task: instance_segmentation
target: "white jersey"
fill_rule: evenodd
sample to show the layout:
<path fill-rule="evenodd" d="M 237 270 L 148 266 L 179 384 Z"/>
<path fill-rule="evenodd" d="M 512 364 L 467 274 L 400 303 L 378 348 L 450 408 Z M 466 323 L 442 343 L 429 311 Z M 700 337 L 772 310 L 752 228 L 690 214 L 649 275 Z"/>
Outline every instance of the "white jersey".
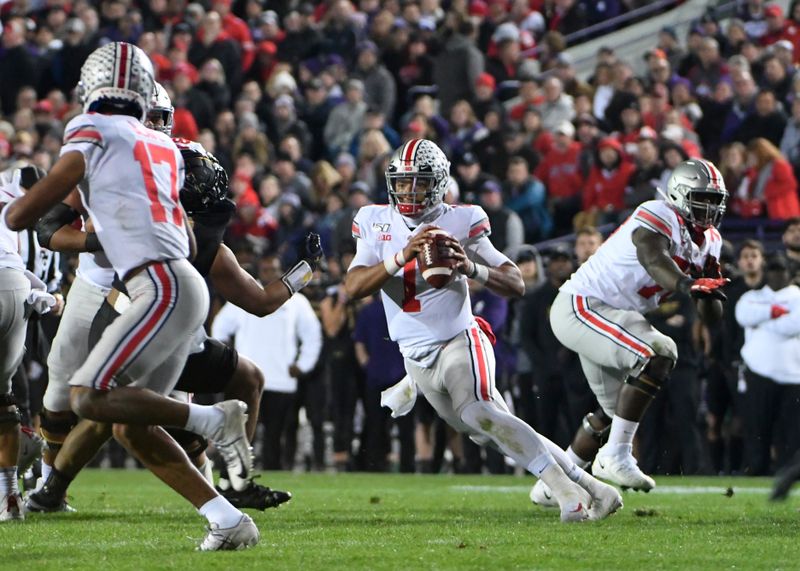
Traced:
<path fill-rule="evenodd" d="M 185 259 L 189 253 L 189 243 L 179 202 L 179 191 L 184 181 L 184 163 L 179 151 L 167 135 L 147 128 L 131 116 L 86 113 L 77 116 L 67 124 L 61 155 L 73 151 L 80 151 L 85 158 L 86 168 L 84 178 L 79 187 L 82 201 L 92 220 L 97 234 L 110 263 L 120 277 L 124 277 L 130 270 L 148 262 L 175 259 Z"/>
<path fill-rule="evenodd" d="M 391 339 L 397 342 L 404 357 L 428 366 L 443 344 L 470 327 L 474 320 L 471 307 L 466 277 L 459 273 L 449 285 L 440 289 L 431 288 L 423 278 L 415 260 L 410 261 L 383 285 L 381 293 Z M 392 207 L 385 205 L 373 205 L 361 208 L 353 221 L 352 232 L 357 241 L 357 253 L 349 268 L 374 265 L 402 250 L 419 229 L 409 229 L 400 214 Z M 448 232 L 461 242 L 471 259 L 478 258 L 479 262 L 495 267 L 510 260 L 491 246 L 487 237 L 491 231 L 487 214 L 478 206 L 458 206 L 442 205 L 442 214 L 419 228 L 434 225 Z"/>
<path fill-rule="evenodd" d="M 4 217 L 0 221 L 0 268 L 11 268 L 23 271 L 25 268 L 23 261 L 19 253 L 19 234 L 9 229 L 5 224 Z M 7 188 L 4 186 L 0 186 L 0 204 L 8 203 L 19 195 L 14 189 Z"/>
<path fill-rule="evenodd" d="M 59 267 L 60 263 L 60 253 L 41 247 L 34 230 L 27 229 L 19 232 L 20 255 L 26 268 L 44 283 L 49 293 L 55 293 L 60 287 L 62 275 Z"/>
<path fill-rule="evenodd" d="M 656 308 L 670 293 L 656 284 L 638 260 L 635 246 L 632 240 L 633 233 L 637 228 L 642 227 L 665 236 L 670 240 L 669 253 L 680 269 L 688 274 L 692 267 L 699 270 L 704 267 L 709 256 L 719 259 L 723 239 L 713 226 L 704 231 L 702 244 L 697 245 L 691 238 L 689 230 L 680 215 L 666 201 L 652 200 L 640 205 L 631 215 L 608 239 L 571 277 L 560 289 L 568 293 L 595 298 L 616 309 L 629 310 L 646 313 Z"/>

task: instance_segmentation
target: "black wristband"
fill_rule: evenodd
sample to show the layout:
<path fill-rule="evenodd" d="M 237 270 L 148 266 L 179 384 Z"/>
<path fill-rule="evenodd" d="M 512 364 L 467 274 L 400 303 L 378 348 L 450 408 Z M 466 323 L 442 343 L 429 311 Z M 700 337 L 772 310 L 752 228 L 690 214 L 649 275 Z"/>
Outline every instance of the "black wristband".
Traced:
<path fill-rule="evenodd" d="M 95 252 L 100 251 L 103 249 L 98 237 L 95 232 L 87 232 L 86 235 L 85 248 L 86 252 Z"/>

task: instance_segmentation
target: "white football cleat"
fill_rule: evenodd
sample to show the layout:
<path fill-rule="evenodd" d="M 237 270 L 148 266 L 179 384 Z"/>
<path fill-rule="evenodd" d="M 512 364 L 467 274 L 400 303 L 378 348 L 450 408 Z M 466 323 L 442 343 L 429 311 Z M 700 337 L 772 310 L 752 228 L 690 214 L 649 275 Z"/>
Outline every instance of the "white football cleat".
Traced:
<path fill-rule="evenodd" d="M 200 551 L 241 550 L 254 546 L 259 542 L 260 536 L 259 532 L 252 519 L 247 515 L 243 514 L 238 523 L 233 527 L 221 529 L 216 523 L 209 524 L 207 534 L 196 550 Z"/>
<path fill-rule="evenodd" d="M 551 489 L 542 480 L 538 480 L 531 490 L 529 496 L 533 503 L 542 507 L 558 507 L 559 505 L 557 501 L 553 496 Z"/>
<path fill-rule="evenodd" d="M 8 494 L 0 500 L 0 522 L 15 521 L 24 521 L 24 516 L 23 503 L 20 495 L 17 493 L 15 494 Z"/>
<path fill-rule="evenodd" d="M 650 477 L 642 472 L 631 452 L 631 445 L 618 447 L 618 451 L 604 454 L 604 446 L 598 453 L 592 465 L 592 472 L 594 476 L 621 486 L 623 490 L 630 488 L 635 490 L 647 492 L 656 487 L 655 481 Z"/>
<path fill-rule="evenodd" d="M 589 480 L 585 488 L 592 496 L 592 504 L 590 509 L 588 510 L 589 520 L 596 521 L 604 519 L 618 510 L 623 507 L 622 496 L 617 489 L 594 478 L 587 474 L 583 477 Z"/>
<path fill-rule="evenodd" d="M 224 460 L 227 468 L 230 483 L 234 489 L 239 491 L 247 487 L 253 472 L 253 453 L 247 437 L 245 426 L 247 419 L 247 406 L 244 402 L 237 400 L 228 400 L 213 405 L 225 414 L 225 421 L 211 438 Z"/>
<path fill-rule="evenodd" d="M 561 512 L 560 518 L 562 522 L 568 523 L 585 521 L 589 518 L 589 514 L 588 510 L 591 508 L 592 498 L 590 494 L 578 484 L 570 482 L 557 499 Z"/>

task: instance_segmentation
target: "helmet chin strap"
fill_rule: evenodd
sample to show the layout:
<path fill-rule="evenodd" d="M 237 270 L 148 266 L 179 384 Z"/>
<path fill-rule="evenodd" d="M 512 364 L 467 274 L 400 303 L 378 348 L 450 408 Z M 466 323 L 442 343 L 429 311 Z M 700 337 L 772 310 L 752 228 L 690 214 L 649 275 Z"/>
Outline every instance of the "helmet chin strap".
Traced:
<path fill-rule="evenodd" d="M 409 229 L 413 229 L 421 225 L 436 219 L 442 212 L 444 208 L 444 206 L 442 202 L 430 210 L 417 217 L 412 217 L 401 214 L 401 216 Z"/>

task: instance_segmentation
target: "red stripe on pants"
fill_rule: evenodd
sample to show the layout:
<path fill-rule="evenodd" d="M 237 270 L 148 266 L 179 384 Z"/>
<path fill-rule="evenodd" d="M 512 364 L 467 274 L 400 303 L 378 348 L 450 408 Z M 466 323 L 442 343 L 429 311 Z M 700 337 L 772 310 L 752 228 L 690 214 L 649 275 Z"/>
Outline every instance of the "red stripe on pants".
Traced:
<path fill-rule="evenodd" d="M 620 330 L 613 327 L 590 314 L 586 308 L 583 296 L 575 296 L 577 304 L 579 315 L 595 326 L 608 333 L 641 355 L 648 358 L 652 356 L 651 350 L 625 334 Z"/>
<path fill-rule="evenodd" d="M 103 375 L 98 388 L 101 390 L 107 390 L 116 371 L 120 369 L 125 362 L 141 343 L 158 324 L 162 317 L 169 307 L 172 294 L 172 285 L 167 274 L 162 265 L 156 264 L 152 266 L 160 283 L 161 288 L 157 288 L 156 295 L 162 295 L 161 299 L 153 314 L 141 328 L 137 331 Z"/>
<path fill-rule="evenodd" d="M 488 383 L 489 377 L 484 352 L 480 340 L 479 333 L 477 328 L 472 328 L 470 331 L 476 351 L 476 358 L 478 362 L 478 369 L 480 381 L 480 391 L 482 400 L 490 401 L 491 399 Z"/>

